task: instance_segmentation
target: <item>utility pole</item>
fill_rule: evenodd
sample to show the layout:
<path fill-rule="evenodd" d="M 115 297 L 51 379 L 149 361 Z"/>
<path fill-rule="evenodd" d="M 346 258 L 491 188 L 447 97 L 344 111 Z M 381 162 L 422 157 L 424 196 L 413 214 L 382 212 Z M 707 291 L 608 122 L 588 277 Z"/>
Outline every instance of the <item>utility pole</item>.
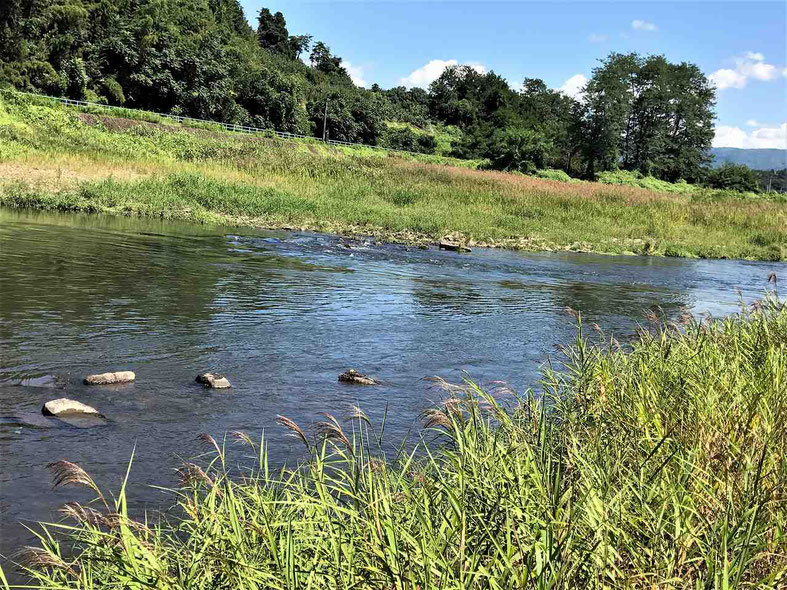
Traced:
<path fill-rule="evenodd" d="M 326 99 L 325 109 L 324 112 L 323 131 L 323 135 L 322 140 L 325 142 L 327 138 L 327 120 L 328 104 L 328 100 Z"/>

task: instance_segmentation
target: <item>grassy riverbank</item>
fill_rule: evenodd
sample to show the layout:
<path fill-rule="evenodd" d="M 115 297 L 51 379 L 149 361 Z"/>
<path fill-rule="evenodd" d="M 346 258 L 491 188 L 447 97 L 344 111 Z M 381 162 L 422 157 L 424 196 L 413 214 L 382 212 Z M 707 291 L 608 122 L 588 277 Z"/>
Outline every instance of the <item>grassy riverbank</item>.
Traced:
<path fill-rule="evenodd" d="M 771 199 L 744 197 L 704 190 L 681 193 L 654 192 L 641 188 L 582 182 L 574 183 L 471 169 L 475 163 L 430 156 L 392 154 L 365 148 L 337 148 L 304 141 L 291 142 L 260 137 L 244 137 L 209 128 L 186 128 L 168 124 L 77 112 L 37 100 L 3 92 L 0 96 L 0 205 L 123 215 L 145 215 L 210 223 L 299 228 L 347 234 L 371 234 L 390 241 L 429 243 L 451 234 L 471 244 L 542 250 L 567 249 L 603 252 L 787 260 L 787 203 Z"/>
<path fill-rule="evenodd" d="M 294 470 L 275 471 L 268 463 L 266 443 L 235 432 L 222 443 L 203 435 L 208 455 L 181 468 L 183 487 L 176 492 L 177 505 L 162 524 L 129 519 L 122 489 L 116 502 L 103 495 L 82 468 L 65 462 L 53 463 L 56 486 L 72 484 L 92 488 L 98 498 L 92 505 L 66 504 L 64 524 L 48 525 L 39 545 L 18 557 L 43 588 L 387 588 L 776 588 L 787 583 L 787 364 L 787 307 L 771 299 L 736 317 L 679 328 L 654 321 L 631 346 L 591 346 L 581 335 L 567 353 L 565 371 L 544 373 L 545 400 L 447 386 L 445 403 L 424 415 L 426 443 L 411 454 L 384 457 L 378 446 L 379 430 L 356 407 L 346 421 L 326 414 L 311 432 L 282 417 L 280 421 L 305 447 L 310 459 Z M 245 470 L 234 468 L 240 452 L 245 453 Z"/>

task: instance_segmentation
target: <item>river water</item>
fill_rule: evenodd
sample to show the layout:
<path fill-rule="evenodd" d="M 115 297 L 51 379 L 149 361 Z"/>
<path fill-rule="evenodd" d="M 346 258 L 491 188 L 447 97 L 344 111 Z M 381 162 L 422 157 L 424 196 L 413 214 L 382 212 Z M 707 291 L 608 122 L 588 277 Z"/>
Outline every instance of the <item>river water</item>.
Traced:
<path fill-rule="evenodd" d="M 46 464 L 62 458 L 80 463 L 108 491 L 117 491 L 134 447 L 131 493 L 137 506 L 160 505 L 167 497 L 149 485 L 175 485 L 175 467 L 202 450 L 196 436 L 242 430 L 256 438 L 265 429 L 274 463 L 297 459 L 302 448 L 274 422 L 281 413 L 306 426 L 324 410 L 340 415 L 355 402 L 379 425 L 387 411 L 386 439 L 397 442 L 418 429 L 418 414 L 442 395 L 424 377 L 436 375 L 458 382 L 465 374 L 484 384 L 502 379 L 518 390 L 537 386 L 539 367 L 576 334 L 565 308 L 572 307 L 622 341 L 630 337 L 649 311 L 661 309 L 671 319 L 683 313 L 722 315 L 735 310 L 741 297 L 747 302 L 763 296 L 770 271 L 787 278 L 786 264 L 482 250 L 467 254 L 378 245 L 323 235 L 181 225 L 152 220 L 49 214 L 0 210 L 0 554 L 8 556 L 31 537 L 20 524 L 55 517 L 53 510 L 63 502 L 87 497 L 74 489 L 52 491 Z M 40 410 L 44 401 L 65 396 L 93 405 L 110 419 L 106 426 L 84 429 L 42 421 Z M 128 369 L 137 372 L 135 384 L 85 387 L 80 380 L 89 373 Z M 194 383 L 195 374 L 211 368 L 226 374 L 234 386 L 228 391 L 207 391 Z M 336 375 L 351 367 L 381 379 L 383 385 L 367 387 L 338 384 Z"/>

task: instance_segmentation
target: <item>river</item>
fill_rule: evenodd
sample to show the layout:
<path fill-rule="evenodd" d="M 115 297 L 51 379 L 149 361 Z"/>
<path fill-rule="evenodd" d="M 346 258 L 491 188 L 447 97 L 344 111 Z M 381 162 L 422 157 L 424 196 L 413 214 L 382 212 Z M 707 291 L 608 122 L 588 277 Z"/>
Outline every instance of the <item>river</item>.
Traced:
<path fill-rule="evenodd" d="M 176 485 L 175 467 L 203 450 L 196 436 L 242 430 L 256 438 L 265 429 L 274 463 L 297 460 L 302 448 L 274 422 L 281 413 L 306 426 L 324 410 L 340 415 L 356 403 L 379 425 L 386 413 L 386 440 L 397 442 L 409 434 L 417 437 L 419 413 L 442 395 L 426 377 L 436 375 L 455 382 L 467 375 L 481 383 L 503 380 L 518 390 L 537 386 L 540 366 L 576 335 L 567 307 L 576 309 L 622 341 L 632 336 L 649 311 L 660 310 L 673 320 L 683 313 L 723 315 L 764 294 L 770 271 L 787 278 L 787 264 L 559 253 L 524 253 L 479 249 L 467 254 L 368 243 L 325 235 L 174 224 L 157 220 L 0 211 L 0 554 L 9 555 L 31 537 L 19 523 L 54 518 L 53 510 L 64 502 L 88 497 L 77 489 L 53 490 L 45 464 L 62 458 L 80 463 L 108 491 L 117 491 L 134 448 L 131 493 L 137 507 L 166 504 L 169 497 L 149 485 Z M 41 423 L 40 410 L 44 401 L 65 396 L 90 404 L 108 417 L 107 426 L 85 429 Z M 135 384 L 84 387 L 80 380 L 89 373 L 125 369 L 137 372 Z M 226 374 L 234 386 L 228 391 L 206 390 L 193 382 L 197 372 L 212 368 Z M 338 373 L 353 367 L 383 381 L 374 388 L 337 383 Z"/>

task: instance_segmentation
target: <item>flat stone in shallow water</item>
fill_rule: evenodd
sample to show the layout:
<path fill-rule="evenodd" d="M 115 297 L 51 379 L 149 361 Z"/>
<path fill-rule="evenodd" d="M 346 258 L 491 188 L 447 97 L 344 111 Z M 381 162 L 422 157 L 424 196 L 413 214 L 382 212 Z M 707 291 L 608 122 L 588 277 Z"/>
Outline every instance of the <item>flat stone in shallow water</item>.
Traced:
<path fill-rule="evenodd" d="M 99 374 L 89 375 L 84 380 L 85 385 L 103 385 L 124 383 L 133 382 L 135 379 L 135 373 L 131 371 L 120 371 L 118 372 L 110 372 Z"/>
<path fill-rule="evenodd" d="M 78 414 L 74 414 L 70 415 L 57 416 L 57 421 L 67 424 L 72 427 L 82 429 L 92 428 L 107 425 L 106 419 L 100 414 L 95 415 L 91 414 L 80 415 Z"/>
<path fill-rule="evenodd" d="M 28 377 L 11 381 L 7 383 L 14 386 L 42 388 L 63 388 L 67 384 L 67 380 L 64 376 L 48 375 L 42 375 L 44 376 Z"/>
<path fill-rule="evenodd" d="M 38 429 L 44 429 L 56 427 L 58 424 L 57 420 L 44 416 L 39 412 L 25 412 L 15 415 L 0 418 L 0 425 Z"/>
<path fill-rule="evenodd" d="M 46 416 L 53 416 L 57 417 L 70 416 L 82 416 L 87 415 L 100 416 L 99 412 L 94 408 L 80 402 L 66 398 L 59 398 L 61 399 L 51 400 L 45 403 L 42 409 L 42 414 Z"/>

